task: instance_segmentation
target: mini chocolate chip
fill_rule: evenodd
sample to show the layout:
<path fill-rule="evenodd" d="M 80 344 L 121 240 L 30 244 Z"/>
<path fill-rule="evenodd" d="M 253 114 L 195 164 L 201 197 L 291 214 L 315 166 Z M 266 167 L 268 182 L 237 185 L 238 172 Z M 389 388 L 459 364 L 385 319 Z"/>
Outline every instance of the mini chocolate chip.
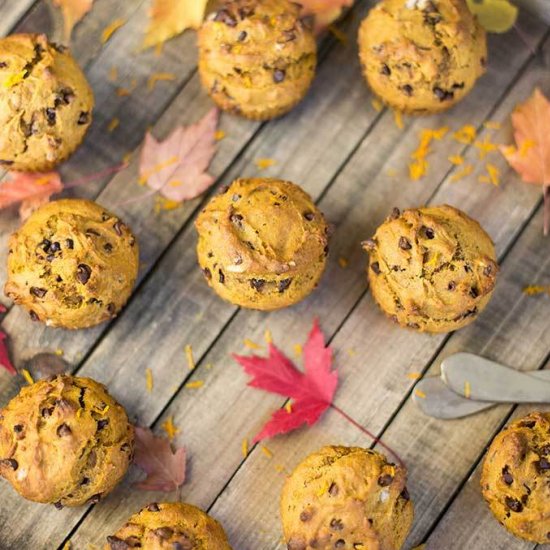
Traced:
<path fill-rule="evenodd" d="M 131 449 L 130 445 L 128 443 L 124 443 L 121 447 L 121 451 L 126 452 L 130 451 Z"/>
<path fill-rule="evenodd" d="M 160 508 L 157 503 L 152 503 L 147 506 L 147 510 L 151 512 L 156 512 L 160 511 Z"/>
<path fill-rule="evenodd" d="M 65 423 L 63 423 L 58 427 L 56 432 L 59 437 L 63 437 L 68 436 L 72 434 L 72 432 L 69 426 Z"/>
<path fill-rule="evenodd" d="M 454 98 L 454 92 L 450 91 L 446 91 L 439 87 L 435 87 L 434 86 L 433 91 L 437 98 L 442 102 L 446 100 L 450 100 Z"/>
<path fill-rule="evenodd" d="M 47 418 L 51 416 L 54 410 L 54 407 L 46 407 L 41 409 L 41 415 L 43 418 Z"/>
<path fill-rule="evenodd" d="M 223 284 L 225 283 L 225 277 L 224 272 L 220 269 L 218 271 L 219 277 L 219 281 L 222 285 Z"/>
<path fill-rule="evenodd" d="M 261 290 L 265 284 L 265 280 L 252 278 L 250 281 L 250 283 L 251 287 L 258 291 L 262 291 Z"/>
<path fill-rule="evenodd" d="M 38 315 L 32 310 L 29 313 L 29 315 L 32 321 L 35 322 L 39 321 L 40 320 Z"/>
<path fill-rule="evenodd" d="M 104 250 L 108 253 L 112 252 L 113 248 L 112 244 L 108 243 L 105 243 L 103 246 Z"/>
<path fill-rule="evenodd" d="M 550 470 L 550 463 L 546 458 L 542 457 L 541 457 L 539 461 L 535 462 L 535 464 L 540 474 L 541 473 L 545 471 Z"/>
<path fill-rule="evenodd" d="M 383 75 L 387 76 L 391 75 L 391 70 L 387 64 L 383 64 L 381 69 L 380 71 Z"/>
<path fill-rule="evenodd" d="M 283 82 L 286 76 L 286 74 L 284 70 L 279 69 L 275 69 L 274 73 L 273 74 L 273 80 L 275 83 L 279 83 Z"/>
<path fill-rule="evenodd" d="M 22 424 L 16 424 L 13 429 L 15 433 L 20 433 L 22 432 L 24 427 L 23 426 Z"/>
<path fill-rule="evenodd" d="M 550 445 L 547 444 L 539 448 L 539 451 L 538 451 L 540 455 L 546 455 L 550 454 Z"/>
<path fill-rule="evenodd" d="M 287 278 L 280 281 L 278 287 L 279 293 L 283 293 L 284 291 L 288 289 L 292 282 L 292 280 L 291 278 Z"/>
<path fill-rule="evenodd" d="M 337 484 L 333 482 L 329 487 L 328 492 L 331 496 L 337 496 L 339 491 Z"/>
<path fill-rule="evenodd" d="M 308 521 L 312 518 L 313 514 L 311 510 L 307 509 L 308 510 L 303 510 L 300 514 L 300 519 L 302 522 L 306 522 Z"/>
<path fill-rule="evenodd" d="M 108 536 L 107 539 L 108 544 L 110 548 L 110 550 L 128 550 L 131 548 L 130 547 L 127 543 L 127 542 L 115 536 Z"/>
<path fill-rule="evenodd" d="M 410 250 L 412 247 L 411 243 L 409 241 L 406 237 L 402 236 L 401 236 L 399 240 L 399 247 L 404 250 Z"/>
<path fill-rule="evenodd" d="M 206 278 L 210 280 L 212 278 L 212 274 L 210 269 L 209 268 L 205 268 L 204 267 L 203 272 Z"/>
<path fill-rule="evenodd" d="M 45 253 L 49 252 L 49 249 L 51 245 L 52 244 L 50 240 L 46 239 L 45 239 L 37 246 L 40 246 Z"/>
<path fill-rule="evenodd" d="M 333 518 L 330 523 L 330 528 L 334 530 L 342 530 L 344 527 L 344 525 L 341 519 L 339 519 Z"/>
<path fill-rule="evenodd" d="M 367 239 L 361 243 L 363 247 L 364 248 L 369 251 L 376 249 L 376 242 L 373 240 L 375 239 Z"/>
<path fill-rule="evenodd" d="M 83 477 L 83 478 L 80 483 L 81 486 L 84 486 L 89 484 L 90 480 L 88 477 Z"/>
<path fill-rule="evenodd" d="M 88 281 L 91 275 L 91 269 L 88 265 L 84 264 L 79 264 L 77 270 L 76 276 L 78 280 L 81 284 L 86 284 Z"/>
<path fill-rule="evenodd" d="M 9 166 L 13 164 L 15 162 L 12 160 L 0 159 L 0 165 Z"/>
<path fill-rule="evenodd" d="M 334 544 L 334 548 L 344 548 L 346 545 L 346 543 L 344 539 L 338 539 Z"/>
<path fill-rule="evenodd" d="M 114 229 L 118 236 L 122 236 L 122 229 L 124 226 L 124 225 L 120 220 L 114 223 L 113 228 Z"/>
<path fill-rule="evenodd" d="M 52 108 L 45 108 L 45 113 L 48 125 L 52 126 L 55 125 L 56 121 L 56 113 L 54 109 Z"/>
<path fill-rule="evenodd" d="M 378 275 L 379 274 L 381 273 L 379 262 L 373 262 L 370 267 L 373 272 Z"/>
<path fill-rule="evenodd" d="M 61 248 L 60 243 L 56 241 L 52 243 L 49 249 L 49 252 L 52 253 L 58 252 Z"/>
<path fill-rule="evenodd" d="M 479 292 L 477 288 L 476 287 L 472 287 L 470 290 L 470 296 L 475 299 L 476 298 L 479 296 Z"/>
<path fill-rule="evenodd" d="M 168 539 L 173 535 L 173 531 L 171 528 L 167 527 L 160 527 L 162 528 L 158 528 L 154 531 L 157 536 L 162 539 Z"/>
<path fill-rule="evenodd" d="M 311 221 L 314 220 L 315 216 L 313 212 L 306 212 L 305 214 L 304 212 L 304 217 L 307 221 Z"/>
<path fill-rule="evenodd" d="M 502 470 L 502 476 L 503 482 L 507 485 L 511 485 L 513 482 L 513 477 L 509 471 L 509 468 L 506 464 Z"/>
<path fill-rule="evenodd" d="M 35 287 L 31 287 L 30 289 L 30 293 L 34 296 L 38 298 L 42 298 L 47 294 L 47 290 L 43 288 Z"/>
<path fill-rule="evenodd" d="M 505 498 L 505 503 L 508 508 L 512 511 L 518 513 L 519 513 L 523 510 L 523 506 L 521 502 L 518 500 L 514 498 L 507 496 Z"/>
<path fill-rule="evenodd" d="M 412 96 L 413 92 L 413 88 L 411 85 L 407 84 L 402 87 L 403 92 L 408 96 Z"/>
<path fill-rule="evenodd" d="M 81 113 L 80 111 L 79 117 L 77 123 L 79 125 L 83 125 L 88 123 L 89 121 L 89 112 L 82 111 Z"/>
<path fill-rule="evenodd" d="M 64 506 L 63 505 L 60 501 L 54 503 L 55 508 L 59 510 L 63 509 Z"/>
<path fill-rule="evenodd" d="M 450 281 L 448 284 L 447 289 L 450 291 L 454 291 L 456 288 L 456 283 L 454 281 Z"/>
<path fill-rule="evenodd" d="M 521 427 L 532 428 L 535 426 L 536 422 L 535 420 L 527 420 L 525 421 L 520 423 L 520 425 Z"/>
<path fill-rule="evenodd" d="M 286 30 L 282 32 L 284 40 L 284 41 L 289 42 L 294 41 L 296 38 L 296 34 L 294 31 L 290 30 Z"/>
<path fill-rule="evenodd" d="M 0 63 L 0 69 L 2 69 L 8 67 L 8 63 L 3 61 L 1 62 Z"/>
<path fill-rule="evenodd" d="M 382 487 L 385 487 L 390 485 L 393 481 L 393 476 L 389 474 L 385 474 L 378 477 L 378 485 Z"/>
<path fill-rule="evenodd" d="M 486 276 L 491 276 L 494 272 L 493 265 L 491 264 L 489 264 L 484 268 L 483 273 Z"/>
<path fill-rule="evenodd" d="M 400 497 L 407 501 L 411 500 L 410 499 L 410 496 L 408 491 L 406 487 L 405 487 L 400 494 Z"/>
<path fill-rule="evenodd" d="M 240 42 L 242 42 L 246 39 L 248 35 L 246 31 L 241 31 L 238 36 L 237 40 Z"/>
<path fill-rule="evenodd" d="M 242 221 L 244 219 L 242 215 L 238 214 L 231 214 L 230 217 L 230 221 L 235 224 L 240 226 Z"/>
<path fill-rule="evenodd" d="M 98 493 L 89 498 L 87 502 L 89 504 L 94 504 L 98 503 L 101 499 L 101 493 Z"/>
<path fill-rule="evenodd" d="M 224 9 L 218 11 L 214 18 L 214 21 L 223 23 L 230 27 L 234 27 L 238 24 L 237 23 L 236 19 L 228 12 L 230 11 L 228 11 Z"/>
<path fill-rule="evenodd" d="M 109 423 L 109 420 L 107 419 L 102 419 L 97 422 L 97 430 L 100 431 L 104 429 Z"/>
<path fill-rule="evenodd" d="M 110 302 L 111 303 L 108 303 L 106 307 L 107 309 L 108 314 L 112 316 L 116 313 L 116 307 L 114 303 Z"/>
<path fill-rule="evenodd" d="M 16 470 L 18 469 L 18 463 L 15 459 L 9 458 L 8 459 L 4 459 L 0 460 L 0 465 L 3 466 L 8 467 L 15 471 Z"/>
<path fill-rule="evenodd" d="M 424 226 L 422 226 L 421 230 L 427 239 L 431 240 L 434 239 L 435 235 L 435 234 L 434 230 L 428 227 Z"/>
<path fill-rule="evenodd" d="M 463 82 L 459 83 L 453 83 L 452 88 L 455 89 L 463 89 L 465 87 L 465 83 Z"/>
<path fill-rule="evenodd" d="M 400 217 L 400 210 L 396 207 L 395 206 L 392 210 L 392 211 L 389 218 L 392 220 L 396 219 Z"/>

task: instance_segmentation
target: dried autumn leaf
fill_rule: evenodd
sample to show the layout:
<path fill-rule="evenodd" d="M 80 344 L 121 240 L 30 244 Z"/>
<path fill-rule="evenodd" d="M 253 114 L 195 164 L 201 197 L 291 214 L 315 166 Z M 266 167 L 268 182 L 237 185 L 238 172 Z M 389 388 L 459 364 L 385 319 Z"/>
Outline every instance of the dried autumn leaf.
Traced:
<path fill-rule="evenodd" d="M 525 182 L 542 185 L 543 189 L 545 205 L 544 216 L 544 234 L 547 235 L 550 227 L 550 103 L 538 87 L 525 103 L 518 105 L 511 116 L 514 132 L 516 147 L 500 147 L 501 151 L 509 163 Z"/>
<path fill-rule="evenodd" d="M 24 219 L 37 208 L 48 201 L 52 194 L 61 192 L 63 189 L 63 184 L 59 175 L 57 172 L 43 173 L 34 173 L 12 172 L 9 179 L 0 184 L 0 210 L 8 207 L 14 204 L 21 203 L 19 212 L 22 219 Z"/>
<path fill-rule="evenodd" d="M 232 356 L 243 366 L 246 373 L 253 377 L 248 386 L 258 388 L 293 399 L 291 407 L 276 411 L 253 441 L 254 443 L 263 439 L 290 432 L 305 424 L 314 425 L 326 410 L 331 406 L 338 382 L 337 372 L 332 369 L 332 350 L 325 346 L 325 340 L 316 320 L 303 348 L 304 372 L 299 371 L 291 361 L 273 344 L 269 342 L 269 356 L 265 358 L 257 356 L 246 357 L 237 355 Z"/>
<path fill-rule="evenodd" d="M 303 15 L 306 16 L 310 15 L 314 16 L 315 26 L 315 30 L 318 32 L 324 29 L 340 17 L 344 8 L 352 6 L 355 0 L 299 0 L 303 8 Z"/>
<path fill-rule="evenodd" d="M 143 47 L 148 48 L 164 42 L 178 35 L 187 29 L 198 29 L 203 21 L 208 0 L 154 0 L 150 12 L 150 23 L 144 40 Z"/>
<path fill-rule="evenodd" d="M 514 25 L 517 19 L 519 9 L 507 0 L 466 0 L 470 10 L 477 18 L 480 23 L 488 32 L 495 33 L 504 33 L 510 30 Z"/>
<path fill-rule="evenodd" d="M 138 489 L 169 492 L 175 490 L 185 482 L 186 457 L 185 448 L 179 448 L 174 451 L 168 439 L 155 436 L 150 429 L 135 426 L 135 450 L 134 463 L 148 475 L 143 481 L 134 484 Z"/>
<path fill-rule="evenodd" d="M 140 180 L 169 200 L 179 202 L 195 198 L 211 186 L 215 181 L 213 177 L 206 172 L 216 150 L 215 134 L 219 116 L 219 111 L 214 108 L 202 119 L 197 123 L 188 127 L 181 126 L 177 128 L 162 142 L 158 142 L 151 134 L 147 132 L 141 153 L 140 166 Z"/>
<path fill-rule="evenodd" d="M 64 22 L 64 38 L 66 42 L 69 42 L 74 27 L 91 9 L 94 0 L 53 0 L 54 5 L 60 7 Z"/>
<path fill-rule="evenodd" d="M 13 375 L 18 374 L 10 359 L 6 344 L 6 340 L 7 336 L 4 332 L 0 331 L 0 367 L 3 368 L 8 372 Z"/>

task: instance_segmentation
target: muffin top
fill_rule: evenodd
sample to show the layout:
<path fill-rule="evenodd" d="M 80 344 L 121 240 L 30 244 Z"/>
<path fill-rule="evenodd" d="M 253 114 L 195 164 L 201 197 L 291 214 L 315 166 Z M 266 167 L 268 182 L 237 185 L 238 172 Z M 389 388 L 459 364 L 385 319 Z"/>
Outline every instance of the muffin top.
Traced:
<path fill-rule="evenodd" d="M 119 550 L 133 548 L 148 550 L 231 550 L 230 546 L 224 531 L 219 523 L 200 509 L 189 504 L 177 502 L 178 503 L 152 503 L 130 518 L 123 527 L 112 536 L 107 537 L 107 543 L 104 550 Z"/>
<path fill-rule="evenodd" d="M 362 243 L 370 256 L 369 279 L 373 295 L 383 310 L 403 326 L 433 332 L 446 332 L 468 324 L 486 304 L 494 288 L 498 269 L 494 247 L 490 238 L 478 223 L 456 208 L 446 205 L 405 210 L 402 214 L 396 208 L 391 216 L 377 229 L 374 238 Z"/>
<path fill-rule="evenodd" d="M 90 379 L 63 375 L 41 381 L 23 388 L 0 413 L 0 475 L 7 479 L 22 496 L 33 501 L 72 506 L 84 504 L 88 501 L 97 501 L 103 493 L 110 491 L 127 470 L 133 449 L 133 429 L 129 422 L 124 408 L 111 397 L 104 386 Z"/>
<path fill-rule="evenodd" d="M 354 447 L 328 446 L 308 456 L 294 471 L 284 485 L 281 500 L 281 512 L 284 535 L 289 550 L 348 548 L 360 547 L 384 550 L 397 550 L 401 547 L 412 523 L 413 507 L 406 489 L 406 469 L 390 463 L 379 453 L 366 449 Z"/>
<path fill-rule="evenodd" d="M 487 55 L 486 34 L 468 8 L 464 0 L 383 0 L 373 8 L 362 24 L 359 35 L 360 55 L 369 81 L 376 92 L 391 105 L 404 111 L 415 112 L 442 110 L 452 105 L 467 93 L 484 70 Z"/>
<path fill-rule="evenodd" d="M 483 495 L 497 519 L 516 536 L 538 543 L 548 543 L 550 533 L 550 413 L 535 412 L 511 423 L 496 436 L 489 448 L 483 465 L 481 481 Z"/>
<path fill-rule="evenodd" d="M 10 239 L 8 262 L 8 280 L 5 286 L 6 295 L 29 310 L 32 319 L 43 321 L 49 325 L 70 328 L 81 328 L 95 325 L 115 315 L 125 303 L 131 292 L 138 270 L 138 247 L 129 229 L 113 214 L 94 202 L 76 199 L 65 199 L 51 202 L 38 209 Z"/>
<path fill-rule="evenodd" d="M 93 93 L 81 69 L 67 50 L 48 41 L 45 35 L 25 34 L 16 34 L 0 39 L 0 163 L 10 170 L 45 171 L 66 158 L 80 143 L 92 119 L 91 114 L 94 102 Z"/>

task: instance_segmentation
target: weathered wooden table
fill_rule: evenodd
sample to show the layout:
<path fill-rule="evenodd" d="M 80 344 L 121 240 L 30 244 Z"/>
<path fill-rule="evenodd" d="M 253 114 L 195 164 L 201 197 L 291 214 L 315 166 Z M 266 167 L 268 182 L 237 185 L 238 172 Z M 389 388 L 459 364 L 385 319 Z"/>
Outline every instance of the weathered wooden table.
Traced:
<path fill-rule="evenodd" d="M 328 270 L 320 288 L 300 306 L 270 314 L 240 310 L 219 300 L 207 287 L 195 262 L 193 217 L 209 197 L 204 196 L 175 210 L 156 212 L 153 199 L 116 206 L 139 193 L 136 154 L 129 168 L 113 177 L 71 190 L 115 210 L 129 223 L 139 238 L 143 262 L 138 286 L 128 306 L 113 323 L 77 333 L 43 328 L 10 303 L 0 325 L 10 336 L 10 348 L 17 368 L 36 352 L 61 350 L 74 371 L 105 382 L 137 422 L 157 428 L 170 415 L 181 430 L 175 441 L 189 452 L 188 480 L 181 490 L 183 499 L 207 509 L 224 524 L 235 550 L 263 550 L 282 547 L 278 508 L 279 493 L 286 473 L 304 456 L 324 444 L 334 443 L 370 446 L 371 440 L 331 410 L 316 427 L 267 442 L 272 459 L 257 446 L 243 459 L 240 442 L 252 436 L 283 400 L 246 386 L 247 377 L 229 356 L 231 352 L 250 353 L 242 341 L 246 338 L 262 344 L 265 329 L 292 356 L 294 343 L 302 343 L 316 315 L 334 348 L 341 381 L 335 403 L 399 452 L 409 468 L 409 485 L 417 516 L 406 548 L 425 542 L 435 550 L 529 549 L 536 546 L 511 537 L 492 517 L 479 495 L 479 465 L 488 442 L 509 418 L 529 410 L 502 405 L 471 418 L 444 422 L 424 417 L 410 400 L 415 374 L 436 375 L 442 358 L 455 351 L 472 351 L 524 370 L 550 366 L 550 298 L 525 296 L 524 285 L 550 285 L 550 239 L 542 236 L 541 189 L 522 183 L 497 153 L 490 159 L 503 173 L 500 187 L 477 182 L 486 169 L 475 148 L 445 138 L 430 157 L 429 175 L 415 183 L 408 179 L 407 165 L 421 129 L 472 124 L 498 144 L 511 142 L 508 113 L 537 86 L 550 93 L 550 74 L 544 61 L 550 54 L 549 28 L 539 19 L 523 13 L 519 25 L 533 48 L 542 50 L 535 56 L 515 32 L 491 37 L 489 70 L 469 97 L 449 113 L 427 118 L 405 119 L 405 128 L 397 128 L 392 112 L 371 107 L 372 96 L 361 78 L 355 43 L 357 26 L 373 1 L 360 0 L 341 26 L 350 39 L 347 46 L 329 36 L 322 44 L 318 75 L 306 102 L 285 118 L 262 125 L 223 114 L 221 126 L 225 134 L 211 168 L 221 187 L 237 176 L 279 176 L 301 184 L 317 201 L 335 227 Z M 382 315 L 369 296 L 364 271 L 366 258 L 359 245 L 396 205 L 401 208 L 426 204 L 454 204 L 480 221 L 495 241 L 502 268 L 494 298 L 476 323 L 454 335 L 429 336 L 397 328 Z M 90 78 L 97 100 L 94 124 L 81 150 L 61 169 L 66 182 L 118 163 L 124 155 L 138 147 L 148 126 L 162 138 L 177 124 L 192 124 L 212 106 L 197 80 L 195 34 L 191 31 L 168 43 L 161 56 L 138 52 L 147 23 L 148 0 L 96 0 L 93 10 L 75 30 L 72 49 Z M 73 549 L 101 548 L 106 536 L 148 501 L 177 497 L 133 490 L 134 471 L 103 503 L 85 508 L 58 510 L 24 501 L 2 482 L 0 497 L 0 548 L 5 549 L 56 549 L 70 539 Z M 53 38 L 60 35 L 60 25 L 44 0 L 5 0 L 0 3 L 0 33 L 19 31 L 44 32 Z M 7 235 L 19 225 L 15 209 L 0 215 L 0 283 L 4 285 Z M 470 176 L 455 183 L 448 155 L 461 153 L 477 167 Z M 5 404 L 25 382 L 2 371 L 0 375 L 0 404 Z M 146 81 L 154 71 L 175 73 L 176 79 L 147 90 Z M 105 45 L 100 42 L 101 31 L 117 17 L 127 22 Z M 134 78 L 138 84 L 131 96 L 119 97 L 115 87 L 128 86 Z M 198 367 L 188 370 L 183 347 L 190 344 Z M 263 156 L 278 163 L 260 173 L 254 161 Z M 145 369 L 153 369 L 154 389 L 146 391 Z M 502 131 L 483 127 L 486 120 L 503 122 Z M 112 133 L 106 130 L 115 116 L 121 123 Z M 189 389 L 187 382 L 204 380 L 202 388 Z M 110 81 L 112 67 L 119 69 L 117 83 Z"/>

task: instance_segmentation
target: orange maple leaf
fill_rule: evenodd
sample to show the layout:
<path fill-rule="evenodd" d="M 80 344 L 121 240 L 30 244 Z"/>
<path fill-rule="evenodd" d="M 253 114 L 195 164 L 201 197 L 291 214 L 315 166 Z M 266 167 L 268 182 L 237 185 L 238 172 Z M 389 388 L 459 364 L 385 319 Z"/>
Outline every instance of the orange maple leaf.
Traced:
<path fill-rule="evenodd" d="M 53 0 L 54 5 L 60 7 L 64 22 L 64 29 L 65 41 L 69 42 L 73 28 L 91 9 L 94 0 Z"/>
<path fill-rule="evenodd" d="M 547 235 L 550 228 L 550 102 L 537 87 L 529 99 L 524 103 L 517 106 L 511 116 L 514 129 L 514 135 L 516 147 L 500 147 L 501 151 L 509 163 L 521 177 L 524 182 L 542 185 L 545 203 L 544 220 L 544 234 Z"/>
<path fill-rule="evenodd" d="M 148 48 L 162 43 L 176 36 L 188 28 L 198 29 L 203 21 L 208 0 L 154 0 L 150 12 L 150 23 L 144 40 L 143 47 Z"/>

